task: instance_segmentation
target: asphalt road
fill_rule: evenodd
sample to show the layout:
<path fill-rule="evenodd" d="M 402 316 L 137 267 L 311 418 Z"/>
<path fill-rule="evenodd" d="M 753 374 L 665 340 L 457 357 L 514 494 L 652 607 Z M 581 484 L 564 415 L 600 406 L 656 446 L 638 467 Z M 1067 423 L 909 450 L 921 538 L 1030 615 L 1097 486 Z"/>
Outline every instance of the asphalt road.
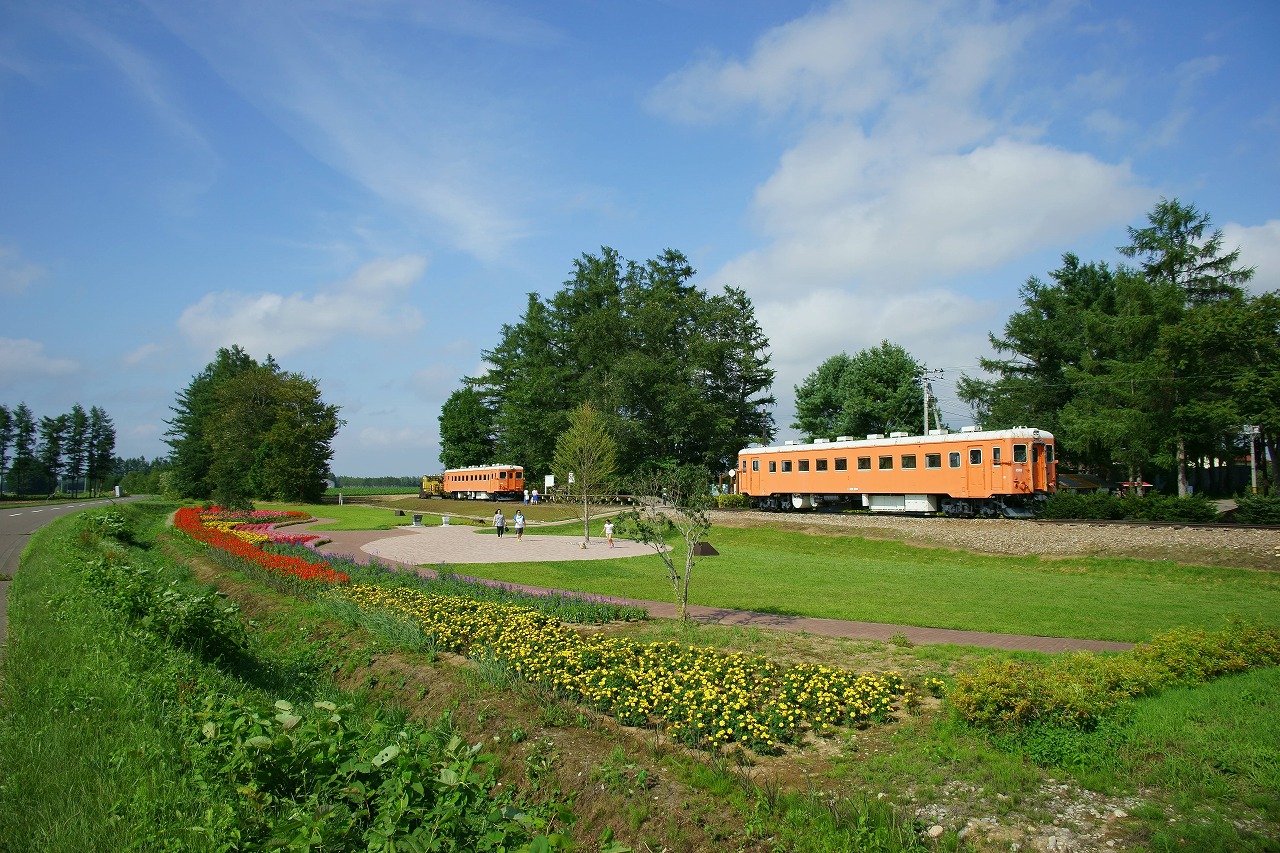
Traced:
<path fill-rule="evenodd" d="M 107 505 L 108 501 L 94 500 L 73 503 L 7 507 L 0 503 L 0 645 L 7 639 L 8 613 L 8 592 L 10 584 L 19 567 L 20 557 L 28 542 L 32 533 L 55 518 L 93 506 Z M 118 500 L 131 500 L 131 497 Z"/>

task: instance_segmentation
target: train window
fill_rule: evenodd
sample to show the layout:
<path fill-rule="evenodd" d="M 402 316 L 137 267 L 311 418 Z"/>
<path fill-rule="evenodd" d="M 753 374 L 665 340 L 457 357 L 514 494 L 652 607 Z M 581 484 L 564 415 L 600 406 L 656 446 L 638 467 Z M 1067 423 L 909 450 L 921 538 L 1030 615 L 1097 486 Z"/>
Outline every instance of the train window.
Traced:
<path fill-rule="evenodd" d="M 1016 463 L 1027 463 L 1027 444 L 1014 444 L 1013 449 L 1013 461 Z"/>
<path fill-rule="evenodd" d="M 1043 447 L 1045 447 L 1045 459 L 1047 463 L 1052 463 L 1054 460 L 1054 445 L 1047 444 Z"/>
<path fill-rule="evenodd" d="M 752 466 L 751 470 L 758 472 L 760 463 L 758 459 L 751 460 Z"/>
<path fill-rule="evenodd" d="M 824 458 L 816 459 L 815 468 L 816 471 L 828 471 L 828 460 Z"/>
<path fill-rule="evenodd" d="M 961 454 L 957 451 L 953 451 L 949 453 L 949 468 L 959 468 L 961 465 Z"/>
<path fill-rule="evenodd" d="M 777 465 L 776 461 L 769 461 L 769 473 L 776 473 L 777 469 Z"/>
<path fill-rule="evenodd" d="M 798 461 L 798 472 L 808 472 L 810 469 L 809 460 L 803 459 Z"/>
<path fill-rule="evenodd" d="M 878 466 L 880 470 L 893 470 L 893 457 L 886 455 L 878 457 Z"/>
<path fill-rule="evenodd" d="M 905 454 L 901 456 L 901 469 L 914 469 L 917 467 L 916 462 L 916 454 Z"/>
<path fill-rule="evenodd" d="M 982 452 L 981 448 L 971 448 L 969 451 L 969 463 L 972 465 L 982 465 Z"/>
<path fill-rule="evenodd" d="M 857 457 L 857 464 L 858 470 L 871 470 L 871 458 L 867 455 L 866 457 Z"/>
<path fill-rule="evenodd" d="M 515 473 L 515 478 L 519 480 L 523 480 L 523 473 L 522 471 L 518 471 L 516 472 Z"/>
<path fill-rule="evenodd" d="M 926 469 L 941 469 L 941 454 L 939 453 L 925 454 L 925 465 Z"/>
<path fill-rule="evenodd" d="M 746 462 L 746 460 L 741 460 L 740 463 L 740 470 L 745 471 L 747 467 Z"/>
<path fill-rule="evenodd" d="M 991 451 L 992 465 L 999 465 L 1001 462 L 1001 452 L 1002 448 L 999 446 L 992 446 Z"/>
<path fill-rule="evenodd" d="M 835 458 L 835 471 L 847 471 L 847 458 Z"/>
<path fill-rule="evenodd" d="M 792 471 L 792 460 L 782 460 L 782 472 L 786 473 Z"/>

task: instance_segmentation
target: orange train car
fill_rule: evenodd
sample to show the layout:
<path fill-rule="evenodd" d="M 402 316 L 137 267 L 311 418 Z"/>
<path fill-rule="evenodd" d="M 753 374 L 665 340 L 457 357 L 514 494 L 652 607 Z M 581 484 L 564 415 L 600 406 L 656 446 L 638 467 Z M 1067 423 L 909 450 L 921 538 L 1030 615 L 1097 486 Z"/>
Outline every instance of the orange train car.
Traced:
<path fill-rule="evenodd" d="M 968 426 L 957 432 L 934 430 L 927 435 L 869 435 L 864 441 L 845 436 L 832 440 L 749 447 L 739 451 L 735 490 L 747 496 L 752 506 L 782 511 L 814 509 L 824 505 L 845 505 L 876 512 L 935 513 L 964 516 L 1030 516 L 1034 503 L 1057 490 L 1054 436 L 1046 431 L 1027 427 L 983 431 Z"/>
<path fill-rule="evenodd" d="M 485 466 L 475 466 L 453 469 L 446 469 L 443 475 L 442 493 L 446 497 L 457 499 L 496 500 L 523 500 L 524 487 L 524 471 L 522 466 L 496 464 Z"/>

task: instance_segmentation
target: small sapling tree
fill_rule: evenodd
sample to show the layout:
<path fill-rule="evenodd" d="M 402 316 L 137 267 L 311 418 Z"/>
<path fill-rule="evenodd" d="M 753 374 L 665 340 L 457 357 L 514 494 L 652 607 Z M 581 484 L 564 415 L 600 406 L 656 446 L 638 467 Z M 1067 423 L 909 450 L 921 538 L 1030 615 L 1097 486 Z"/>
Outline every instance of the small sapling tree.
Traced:
<path fill-rule="evenodd" d="M 617 447 L 600 412 L 588 402 L 582 404 L 570 415 L 568 428 L 558 437 L 554 456 L 553 469 L 559 481 L 565 484 L 566 499 L 579 507 L 584 526 L 584 547 L 590 540 L 590 522 L 595 504 L 602 503 L 607 495 L 613 491 L 617 457 Z"/>
<path fill-rule="evenodd" d="M 697 545 L 703 541 L 711 526 L 709 510 L 713 502 L 710 493 L 711 474 L 704 466 L 687 465 L 656 468 L 635 477 L 630 486 L 635 509 L 621 516 L 627 535 L 654 549 L 667 568 L 681 621 L 686 620 L 689 590 Z M 677 565 L 677 555 L 668 542 L 681 539 L 685 547 L 683 571 Z"/>

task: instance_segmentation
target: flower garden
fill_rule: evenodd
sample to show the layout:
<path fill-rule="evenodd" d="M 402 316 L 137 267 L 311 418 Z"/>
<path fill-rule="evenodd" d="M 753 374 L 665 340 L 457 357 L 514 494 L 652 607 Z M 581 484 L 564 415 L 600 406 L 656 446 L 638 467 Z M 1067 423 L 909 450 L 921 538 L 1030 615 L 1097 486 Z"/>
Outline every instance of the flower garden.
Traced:
<path fill-rule="evenodd" d="M 656 726 L 689 746 L 714 750 L 733 743 L 765 755 L 801 741 L 807 732 L 823 734 L 838 726 L 863 726 L 888 719 L 896 709 L 910 705 L 914 698 L 898 673 L 864 674 L 818 665 L 783 667 L 763 657 L 664 643 L 645 643 L 597 634 L 584 636 L 560 620 L 526 606 L 433 593 L 407 585 L 401 577 L 390 583 L 351 583 L 351 574 L 296 554 L 271 553 L 263 548 L 272 544 L 312 545 L 319 535 L 282 533 L 275 528 L 310 518 L 298 512 L 229 512 L 216 508 L 178 510 L 174 524 L 222 558 L 286 580 L 310 592 L 355 605 L 361 612 L 385 614 L 417 627 L 442 650 L 493 661 L 526 682 L 588 706 L 629 726 Z"/>
<path fill-rule="evenodd" d="M 797 743 L 807 731 L 825 732 L 833 726 L 862 725 L 887 719 L 899 704 L 908 704 L 912 698 L 898 674 L 860 674 L 824 666 L 804 665 L 783 668 L 762 657 L 663 643 L 644 643 L 596 634 L 583 636 L 570 627 L 529 609 L 429 595 L 409 588 L 358 584 L 332 590 L 328 595 L 348 599 L 363 610 L 382 612 L 412 623 L 435 638 L 439 648 L 474 657 L 482 655 L 497 660 L 523 680 L 588 705 L 628 726 L 662 726 L 670 736 L 691 746 L 714 749 L 733 742 L 761 753 L 776 753 L 782 745 Z"/>

